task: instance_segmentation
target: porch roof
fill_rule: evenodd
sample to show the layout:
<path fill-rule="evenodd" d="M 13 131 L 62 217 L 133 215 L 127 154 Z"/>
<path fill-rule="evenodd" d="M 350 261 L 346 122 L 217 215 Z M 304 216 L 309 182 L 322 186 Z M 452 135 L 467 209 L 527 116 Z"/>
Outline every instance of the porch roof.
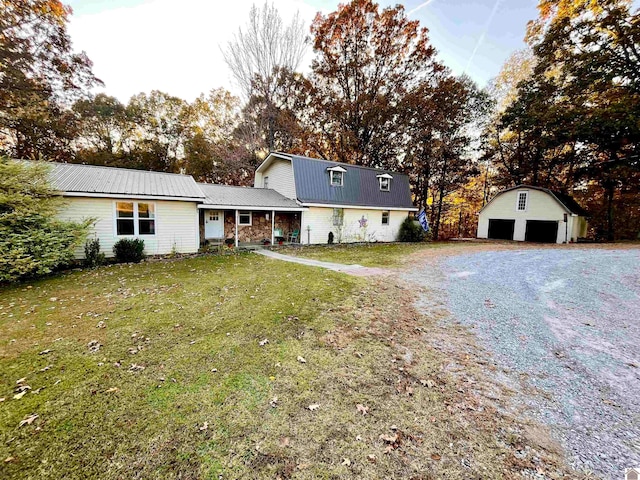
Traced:
<path fill-rule="evenodd" d="M 271 189 L 246 187 L 229 186 L 203 183 L 197 183 L 204 194 L 205 198 L 202 204 L 197 207 L 201 209 L 209 209 L 213 208 L 226 209 L 263 210 L 294 211 L 300 211 L 305 210 L 294 200 L 290 199 Z"/>

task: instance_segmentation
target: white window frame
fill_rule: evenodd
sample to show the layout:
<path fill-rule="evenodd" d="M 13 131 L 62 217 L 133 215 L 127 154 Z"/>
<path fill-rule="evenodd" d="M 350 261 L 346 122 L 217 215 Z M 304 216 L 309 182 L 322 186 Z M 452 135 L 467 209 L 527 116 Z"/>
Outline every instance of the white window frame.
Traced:
<path fill-rule="evenodd" d="M 263 179 L 263 188 L 267 189 L 269 184 L 269 176 L 264 176 Z"/>
<path fill-rule="evenodd" d="M 252 226 L 252 218 L 253 216 L 252 211 L 248 211 L 244 210 L 242 211 L 238 211 L 238 226 Z M 240 218 L 244 215 L 248 215 L 249 217 L 249 223 L 242 223 Z"/>
<path fill-rule="evenodd" d="M 333 226 L 340 227 L 344 225 L 344 209 L 340 208 L 333 208 L 332 215 L 332 222 Z M 339 218 L 339 223 L 335 223 L 337 218 Z M 339 212 L 338 216 L 335 214 Z"/>
<path fill-rule="evenodd" d="M 529 192 L 527 191 L 518 191 L 516 198 L 516 203 L 515 207 L 517 212 L 526 212 L 528 209 L 528 202 Z M 524 208 L 520 210 L 520 199 L 522 194 L 524 194 L 525 198 L 524 204 Z"/>
<path fill-rule="evenodd" d="M 384 226 L 389 226 L 390 224 L 390 211 L 386 210 L 384 210 L 383 212 L 382 210 L 381 221 L 381 225 Z M 386 224 L 385 221 L 385 213 L 386 215 Z"/>
<path fill-rule="evenodd" d="M 344 172 L 333 170 L 331 171 L 330 172 L 330 182 L 331 186 L 335 186 L 342 187 L 344 183 Z M 339 173 L 339 177 L 340 181 L 338 182 L 334 181 L 334 175 L 335 175 Z"/>
<path fill-rule="evenodd" d="M 379 177 L 379 181 L 380 191 L 387 192 L 391 191 L 390 190 L 391 179 L 390 179 L 386 177 Z M 383 187 L 383 181 L 386 181 L 386 188 Z"/>
<path fill-rule="evenodd" d="M 139 237 L 143 238 L 156 237 L 158 234 L 158 221 L 157 206 L 155 202 L 147 201 L 141 201 L 126 199 L 121 199 L 113 201 L 113 232 L 115 238 L 130 238 Z M 122 217 L 122 219 L 132 219 L 134 226 L 134 234 L 118 234 L 118 229 L 117 225 L 119 217 L 118 216 L 118 211 L 117 204 L 120 203 L 133 203 L 133 217 Z M 153 211 L 153 218 L 142 218 L 142 220 L 154 220 L 154 234 L 139 234 L 139 222 L 141 219 L 139 216 L 139 204 L 146 204 L 150 205 Z"/>

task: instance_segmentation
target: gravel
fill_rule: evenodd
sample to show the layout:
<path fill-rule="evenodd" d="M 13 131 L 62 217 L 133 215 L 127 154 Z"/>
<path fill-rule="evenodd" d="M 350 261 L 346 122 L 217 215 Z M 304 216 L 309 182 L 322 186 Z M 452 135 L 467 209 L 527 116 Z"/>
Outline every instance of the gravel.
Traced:
<path fill-rule="evenodd" d="M 410 277 L 423 285 L 441 288 L 447 297 L 448 307 L 455 321 L 467 326 L 476 334 L 481 345 L 490 351 L 510 387 L 516 386 L 520 402 L 527 406 L 530 416 L 549 426 L 565 448 L 569 462 L 576 470 L 593 472 L 607 479 L 624 478 L 624 468 L 640 466 L 640 250 L 566 249 L 528 249 L 513 251 L 494 251 L 462 255 L 442 259 L 439 272 L 432 271 L 433 267 L 417 267 Z"/>

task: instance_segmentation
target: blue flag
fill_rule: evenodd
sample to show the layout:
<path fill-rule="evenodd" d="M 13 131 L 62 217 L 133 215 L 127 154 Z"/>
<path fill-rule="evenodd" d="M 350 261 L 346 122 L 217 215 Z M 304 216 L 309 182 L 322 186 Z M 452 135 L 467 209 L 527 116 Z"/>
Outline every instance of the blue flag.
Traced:
<path fill-rule="evenodd" d="M 425 232 L 429 232 L 429 225 L 427 217 L 425 210 L 423 210 L 419 213 L 418 218 L 418 220 L 422 227 Z"/>

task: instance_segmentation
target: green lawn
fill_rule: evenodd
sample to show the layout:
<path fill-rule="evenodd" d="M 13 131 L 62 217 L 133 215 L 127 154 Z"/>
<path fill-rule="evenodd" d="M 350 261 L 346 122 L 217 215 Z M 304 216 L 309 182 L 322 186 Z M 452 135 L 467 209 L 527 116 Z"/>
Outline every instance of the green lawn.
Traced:
<path fill-rule="evenodd" d="M 416 326 L 427 330 L 434 319 L 420 319 L 413 309 L 408 290 L 399 285 L 385 284 L 245 254 L 115 266 L 79 272 L 0 290 L 0 479 L 59 478 L 69 479 L 164 478 L 452 478 L 513 478 L 512 455 L 495 437 L 504 428 L 494 413 L 459 409 L 461 386 L 441 368 L 450 356 L 427 347 Z M 89 343 L 97 340 L 99 351 L 90 352 Z M 21 426 L 23 419 L 36 419 Z"/>
<path fill-rule="evenodd" d="M 281 253 L 318 260 L 346 264 L 357 264 L 369 267 L 394 267 L 402 265 L 409 261 L 410 255 L 451 244 L 440 242 L 438 243 L 398 243 L 340 244 L 304 247 L 289 247 L 277 250 Z"/>

